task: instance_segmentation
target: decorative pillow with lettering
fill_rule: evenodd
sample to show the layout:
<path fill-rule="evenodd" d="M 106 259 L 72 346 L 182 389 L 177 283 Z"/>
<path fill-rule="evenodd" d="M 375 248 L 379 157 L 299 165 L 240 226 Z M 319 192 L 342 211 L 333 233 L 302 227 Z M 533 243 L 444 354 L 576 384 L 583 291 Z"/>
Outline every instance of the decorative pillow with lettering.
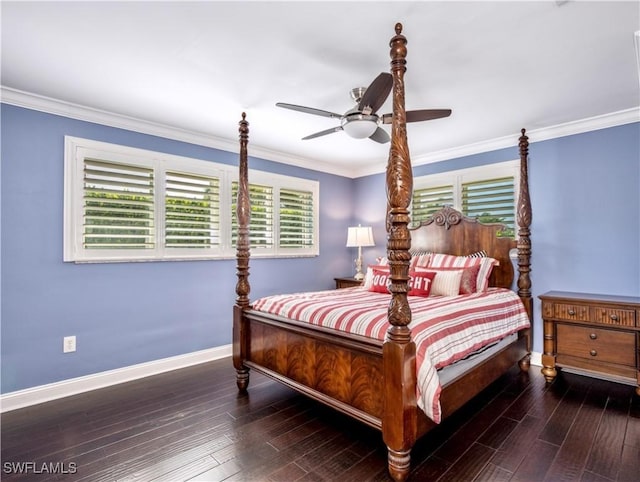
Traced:
<path fill-rule="evenodd" d="M 373 267 L 375 268 L 371 268 L 372 274 L 371 280 L 371 284 L 368 290 L 372 292 L 389 293 L 387 286 L 389 282 L 390 270 L 380 269 Z"/>
<path fill-rule="evenodd" d="M 387 265 L 377 264 L 379 265 L 368 265 L 364 280 L 363 287 L 368 290 L 370 289 L 373 281 L 373 270 L 375 269 L 383 271 L 390 272 L 389 266 Z"/>
<path fill-rule="evenodd" d="M 407 294 L 409 296 L 416 296 L 427 297 L 431 294 L 432 285 L 437 273 L 430 271 L 420 271 L 411 271 L 409 284 L 410 290 Z"/>

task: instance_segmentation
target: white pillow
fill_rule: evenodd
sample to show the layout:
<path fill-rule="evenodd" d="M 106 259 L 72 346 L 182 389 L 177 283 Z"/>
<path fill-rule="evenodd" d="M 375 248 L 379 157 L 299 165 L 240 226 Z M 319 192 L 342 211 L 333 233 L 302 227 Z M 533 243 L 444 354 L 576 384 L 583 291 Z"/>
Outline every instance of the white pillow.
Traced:
<path fill-rule="evenodd" d="M 453 270 L 451 271 L 438 271 L 432 283 L 431 290 L 431 296 L 454 296 L 459 294 L 461 281 L 463 270 Z"/>

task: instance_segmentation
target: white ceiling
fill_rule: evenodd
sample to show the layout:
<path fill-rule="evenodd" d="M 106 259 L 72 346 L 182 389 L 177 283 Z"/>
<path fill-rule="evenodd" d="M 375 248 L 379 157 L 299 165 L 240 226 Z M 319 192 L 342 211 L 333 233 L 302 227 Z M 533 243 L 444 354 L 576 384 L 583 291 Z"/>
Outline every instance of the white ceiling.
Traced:
<path fill-rule="evenodd" d="M 382 71 L 389 71 L 389 45 L 396 22 L 402 22 L 407 40 L 406 109 L 451 108 L 454 113 L 447 119 L 408 124 L 409 147 L 415 163 L 425 163 L 457 148 L 499 142 L 516 143 L 521 126 L 533 132 L 622 111 L 637 118 L 640 101 L 637 54 L 633 34 L 640 29 L 640 2 L 541 1 L 537 2 L 153 2 L 2 2 L 2 73 L 3 99 L 27 93 L 145 121 L 147 126 L 166 127 L 177 136 L 211 140 L 211 144 L 237 149 L 237 123 L 244 110 L 250 123 L 250 155 L 352 176 L 384 171 L 390 145 L 349 138 L 343 131 L 304 142 L 301 137 L 339 124 L 337 120 L 278 108 L 276 102 L 296 104 L 342 113 L 354 105 L 348 94 L 353 87 L 366 86 Z M 378 113 L 391 112 L 390 97 Z"/>

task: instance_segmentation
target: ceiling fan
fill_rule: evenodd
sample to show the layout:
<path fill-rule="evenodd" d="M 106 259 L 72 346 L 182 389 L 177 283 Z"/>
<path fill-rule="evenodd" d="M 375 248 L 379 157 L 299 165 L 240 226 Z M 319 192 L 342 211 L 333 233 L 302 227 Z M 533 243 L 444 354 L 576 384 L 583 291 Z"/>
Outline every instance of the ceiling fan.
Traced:
<path fill-rule="evenodd" d="M 312 139 L 343 130 L 351 137 L 360 139 L 368 138 L 380 143 L 386 143 L 390 141 L 389 134 L 378 125 L 381 124 L 390 124 L 392 120 L 392 114 L 377 115 L 377 110 L 383 105 L 391 90 L 393 83 L 392 74 L 383 72 L 367 87 L 361 87 L 352 89 L 350 94 L 356 105 L 341 115 L 336 113 L 314 108 L 278 102 L 276 106 L 315 115 L 339 119 L 341 125 L 306 136 L 302 140 Z M 406 122 L 412 122 L 424 121 L 446 117 L 451 114 L 451 109 L 431 109 L 427 110 L 406 111 Z"/>

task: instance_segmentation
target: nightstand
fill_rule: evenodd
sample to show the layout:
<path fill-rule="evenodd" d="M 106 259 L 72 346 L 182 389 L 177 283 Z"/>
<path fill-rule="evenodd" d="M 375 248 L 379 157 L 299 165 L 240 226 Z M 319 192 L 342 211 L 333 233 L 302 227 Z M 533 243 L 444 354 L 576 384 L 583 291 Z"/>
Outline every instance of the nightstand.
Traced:
<path fill-rule="evenodd" d="M 360 286 L 363 284 L 364 280 L 358 280 L 352 277 L 339 277 L 334 279 L 336 283 L 336 289 L 337 289 Z"/>
<path fill-rule="evenodd" d="M 556 368 L 564 367 L 570 370 L 635 385 L 636 391 L 640 396 L 640 297 L 634 297 L 562 292 L 549 292 L 539 296 L 542 301 L 542 311 L 544 338 L 544 352 L 542 356 L 542 371 L 547 381 L 552 381 L 556 375 Z"/>

